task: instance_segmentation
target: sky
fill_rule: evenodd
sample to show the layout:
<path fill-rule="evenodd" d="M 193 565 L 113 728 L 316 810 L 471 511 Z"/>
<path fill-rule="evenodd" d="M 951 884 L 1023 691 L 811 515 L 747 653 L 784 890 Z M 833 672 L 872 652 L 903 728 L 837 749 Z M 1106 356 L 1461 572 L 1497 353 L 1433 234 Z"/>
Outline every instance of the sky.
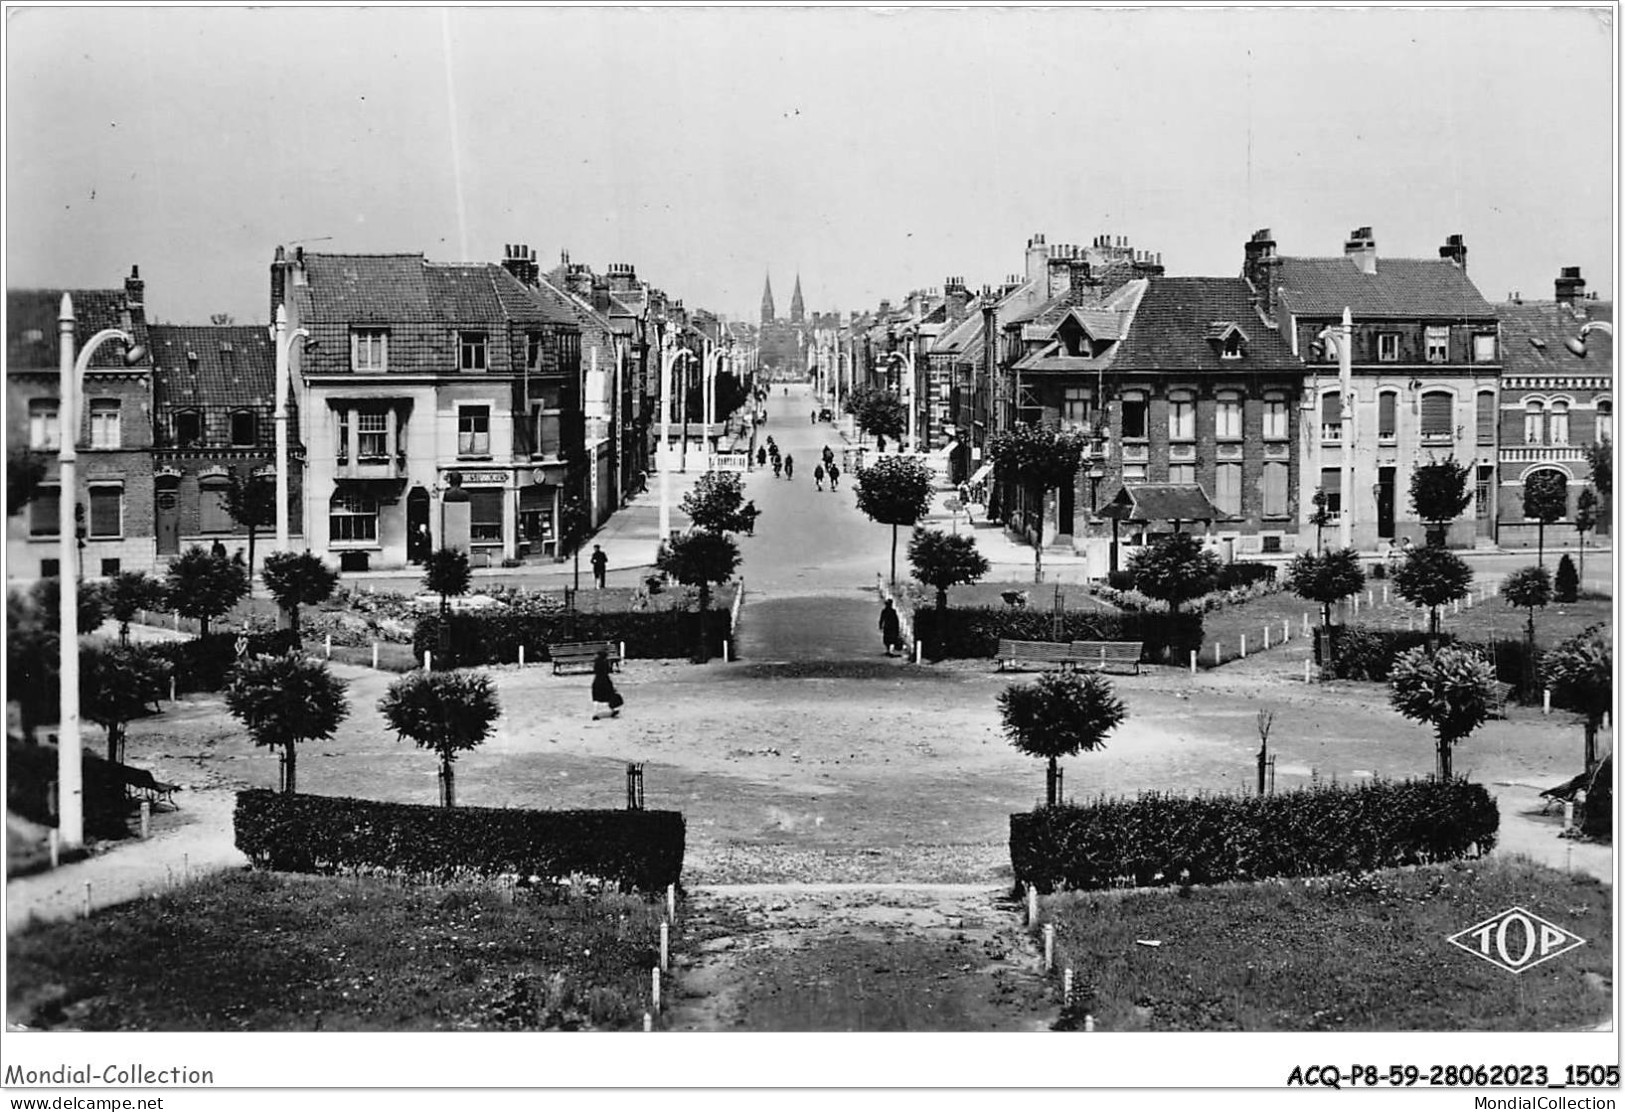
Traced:
<path fill-rule="evenodd" d="M 331 252 L 421 252 L 434 261 L 500 260 L 507 243 L 529 244 L 547 269 L 564 251 L 598 271 L 621 262 L 687 305 L 755 321 L 768 274 L 783 316 L 798 272 L 809 310 L 860 310 L 960 275 L 974 288 L 1020 270 L 1028 236 L 1079 244 L 1106 233 L 1157 253 L 1171 275 L 1238 275 L 1249 234 L 1269 226 L 1283 255 L 1338 255 L 1351 228 L 1372 226 L 1380 255 L 1434 257 L 1448 234 L 1466 237 L 1469 275 L 1488 298 L 1549 297 L 1560 266 L 1580 265 L 1592 291 L 1614 292 L 1615 31 L 1610 9 L 1052 8 L 12 8 L 6 10 L 6 285 L 112 287 L 139 264 L 151 319 L 197 324 L 222 311 L 244 324 L 268 319 L 268 268 L 277 244 Z"/>

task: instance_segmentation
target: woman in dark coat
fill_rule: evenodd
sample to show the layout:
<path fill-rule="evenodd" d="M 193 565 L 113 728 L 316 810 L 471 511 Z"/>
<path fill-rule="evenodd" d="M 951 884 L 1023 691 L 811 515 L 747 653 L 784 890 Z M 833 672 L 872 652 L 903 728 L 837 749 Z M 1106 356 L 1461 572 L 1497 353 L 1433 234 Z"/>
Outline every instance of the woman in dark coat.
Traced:
<path fill-rule="evenodd" d="M 620 707 L 624 701 L 615 688 L 611 679 L 611 668 L 606 651 L 601 649 L 594 660 L 591 694 L 595 707 L 593 719 L 602 717 L 596 705 L 604 703 L 610 717 L 618 717 Z"/>
<path fill-rule="evenodd" d="M 903 649 L 900 619 L 891 599 L 886 599 L 880 616 L 879 625 L 888 657 L 894 655 L 893 649 Z"/>

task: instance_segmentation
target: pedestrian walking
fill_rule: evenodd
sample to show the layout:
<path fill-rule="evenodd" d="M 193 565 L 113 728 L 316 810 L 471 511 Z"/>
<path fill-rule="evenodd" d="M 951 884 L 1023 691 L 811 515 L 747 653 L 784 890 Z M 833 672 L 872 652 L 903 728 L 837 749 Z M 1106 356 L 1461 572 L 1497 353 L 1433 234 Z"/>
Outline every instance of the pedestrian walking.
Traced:
<path fill-rule="evenodd" d="M 756 456 L 758 467 L 765 467 L 767 460 L 767 452 L 765 448 L 759 447 Z"/>
<path fill-rule="evenodd" d="M 826 472 L 830 483 L 830 489 L 833 491 L 838 489 L 838 480 L 840 473 L 838 466 L 831 461 Z"/>
<path fill-rule="evenodd" d="M 211 557 L 218 559 L 225 559 L 227 556 L 227 551 L 223 543 L 217 537 L 211 546 L 210 553 Z"/>
<path fill-rule="evenodd" d="M 753 500 L 747 501 L 741 512 L 746 521 L 746 531 L 748 535 L 754 536 L 754 527 L 755 521 L 760 512 Z"/>
<path fill-rule="evenodd" d="M 824 468 L 822 464 L 817 464 L 813 473 L 815 484 L 818 491 L 822 491 L 825 474 Z"/>
<path fill-rule="evenodd" d="M 780 477 L 782 473 L 783 460 L 781 456 L 775 453 L 772 457 L 772 465 L 774 474 L 776 479 Z"/>
<path fill-rule="evenodd" d="M 877 454 L 885 453 L 886 439 L 882 434 L 877 434 Z"/>
<path fill-rule="evenodd" d="M 901 650 L 903 646 L 900 617 L 889 597 L 884 603 L 879 620 L 879 629 L 882 635 L 886 655 L 890 657 L 895 655 L 893 649 Z"/>
<path fill-rule="evenodd" d="M 826 444 L 823 449 L 822 456 L 823 461 L 826 467 L 832 465 L 834 461 L 834 454 L 831 448 Z"/>
<path fill-rule="evenodd" d="M 607 556 L 599 544 L 594 544 L 593 552 L 590 558 L 590 562 L 597 589 L 602 589 L 606 586 Z"/>
<path fill-rule="evenodd" d="M 790 454 L 786 453 L 784 457 L 784 467 L 786 480 L 793 479 L 793 458 Z"/>
<path fill-rule="evenodd" d="M 816 425 L 818 418 L 818 412 L 816 408 L 811 411 L 810 424 Z"/>
<path fill-rule="evenodd" d="M 596 720 L 605 715 L 612 718 L 618 717 L 624 699 L 615 688 L 611 676 L 611 666 L 605 649 L 599 649 L 594 661 L 591 694 L 594 705 L 593 719 Z M 599 706 L 605 708 L 601 712 Z"/>

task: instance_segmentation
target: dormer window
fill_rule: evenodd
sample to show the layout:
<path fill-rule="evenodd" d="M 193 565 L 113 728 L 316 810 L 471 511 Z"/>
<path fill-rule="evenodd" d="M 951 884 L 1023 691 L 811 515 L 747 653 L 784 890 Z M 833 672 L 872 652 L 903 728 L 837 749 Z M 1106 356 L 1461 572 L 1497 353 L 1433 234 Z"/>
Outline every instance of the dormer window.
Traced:
<path fill-rule="evenodd" d="M 176 447 L 189 448 L 198 446 L 202 442 L 203 424 L 201 413 L 194 410 L 180 411 L 174 415 L 174 431 Z"/>
<path fill-rule="evenodd" d="M 459 333 L 459 370 L 464 371 L 485 371 L 487 367 L 487 340 L 486 333 L 469 331 Z"/>
<path fill-rule="evenodd" d="M 1067 319 L 1059 330 L 1058 337 L 1061 343 L 1062 351 L 1066 356 L 1092 358 L 1095 353 L 1093 339 L 1085 328 L 1075 320 Z"/>
<path fill-rule="evenodd" d="M 387 330 L 381 329 L 363 328 L 352 331 L 352 365 L 355 372 L 362 373 L 382 373 L 387 370 L 388 340 Z"/>
<path fill-rule="evenodd" d="M 247 410 L 239 410 L 232 413 L 230 419 L 231 444 L 235 447 L 253 447 L 257 442 L 257 424 L 255 412 Z"/>
<path fill-rule="evenodd" d="M 1222 360 L 1241 359 L 1245 353 L 1246 335 L 1234 321 L 1214 321 L 1209 326 L 1207 337 L 1210 342 L 1216 343 Z"/>

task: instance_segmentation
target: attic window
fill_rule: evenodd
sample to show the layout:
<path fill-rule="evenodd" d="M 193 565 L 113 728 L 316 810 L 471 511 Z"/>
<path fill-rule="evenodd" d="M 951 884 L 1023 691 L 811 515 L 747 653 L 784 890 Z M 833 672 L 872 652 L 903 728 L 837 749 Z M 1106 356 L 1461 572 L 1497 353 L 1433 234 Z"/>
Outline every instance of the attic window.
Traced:
<path fill-rule="evenodd" d="M 1530 345 L 1538 350 L 1544 351 L 1547 346 L 1545 341 L 1540 338 L 1531 336 L 1527 338 Z"/>
<path fill-rule="evenodd" d="M 1241 334 L 1237 331 L 1233 331 L 1224 339 L 1221 350 L 1221 357 L 1225 359 L 1240 359 L 1244 353 Z"/>
<path fill-rule="evenodd" d="M 182 448 L 196 447 L 202 439 L 202 414 L 194 410 L 180 411 L 174 415 L 175 445 Z"/>

